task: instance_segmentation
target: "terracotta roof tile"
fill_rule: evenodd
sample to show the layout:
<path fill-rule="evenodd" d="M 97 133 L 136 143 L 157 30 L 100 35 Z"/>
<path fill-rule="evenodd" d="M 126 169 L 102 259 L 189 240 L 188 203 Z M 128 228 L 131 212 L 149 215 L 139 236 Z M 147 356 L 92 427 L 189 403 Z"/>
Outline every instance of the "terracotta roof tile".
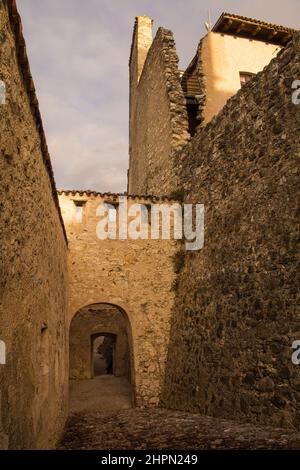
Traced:
<path fill-rule="evenodd" d="M 292 39 L 293 34 L 297 32 L 297 30 L 283 26 L 269 23 L 259 20 L 238 15 L 224 12 L 218 20 L 212 30 L 214 32 L 218 32 L 251 39 L 259 40 L 284 46 Z"/>
<path fill-rule="evenodd" d="M 150 200 L 154 202 L 164 201 L 178 201 L 175 197 L 166 196 L 152 195 L 134 195 L 125 193 L 118 193 L 104 192 L 104 193 L 91 190 L 59 189 L 57 191 L 58 195 L 76 196 L 76 195 L 89 197 L 91 196 L 105 198 L 117 198 L 121 196 L 125 196 L 129 199 Z"/>

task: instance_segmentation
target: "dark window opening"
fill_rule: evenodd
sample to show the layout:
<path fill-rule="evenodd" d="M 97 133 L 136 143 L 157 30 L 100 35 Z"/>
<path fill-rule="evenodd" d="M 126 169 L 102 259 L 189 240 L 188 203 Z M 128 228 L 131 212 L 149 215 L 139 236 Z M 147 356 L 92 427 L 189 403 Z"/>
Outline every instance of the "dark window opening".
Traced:
<path fill-rule="evenodd" d="M 105 204 L 112 206 L 108 211 L 108 221 L 116 223 L 117 222 L 117 218 L 119 206 L 119 203 L 112 202 L 108 201 L 105 201 Z"/>
<path fill-rule="evenodd" d="M 151 224 L 151 211 L 152 207 L 151 204 L 144 204 L 144 206 L 146 209 L 146 211 L 143 209 L 141 216 L 142 222 L 145 223 Z"/>
<path fill-rule="evenodd" d="M 188 117 L 189 132 L 192 137 L 195 133 L 197 128 L 201 123 L 201 119 L 199 119 L 199 100 L 196 98 L 202 96 L 202 85 L 199 80 L 198 71 L 197 73 L 198 56 L 196 55 L 188 67 L 181 75 L 181 84 L 182 88 L 185 98 L 186 102 L 186 106 Z"/>
<path fill-rule="evenodd" d="M 81 223 L 82 223 L 83 220 L 84 208 L 86 201 L 80 200 L 74 200 L 75 209 L 75 213 L 74 217 L 76 222 Z"/>
<path fill-rule="evenodd" d="M 248 82 L 255 74 L 254 73 L 246 72 L 240 72 L 240 82 L 241 86 L 242 86 Z"/>
<path fill-rule="evenodd" d="M 192 137 L 195 133 L 197 128 L 201 121 L 199 120 L 198 115 L 199 107 L 197 99 L 193 97 L 187 97 L 186 100 L 186 105 L 188 117 L 189 131 L 189 132 Z"/>

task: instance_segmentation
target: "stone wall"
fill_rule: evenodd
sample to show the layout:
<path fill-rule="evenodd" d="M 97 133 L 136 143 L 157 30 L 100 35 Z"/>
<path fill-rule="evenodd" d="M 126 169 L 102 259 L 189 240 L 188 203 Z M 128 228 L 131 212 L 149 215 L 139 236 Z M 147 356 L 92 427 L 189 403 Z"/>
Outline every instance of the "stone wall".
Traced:
<path fill-rule="evenodd" d="M 116 337 L 115 356 L 115 367 L 114 374 L 118 377 L 126 377 L 131 383 L 131 357 L 132 351 L 129 350 L 129 343 L 128 338 L 130 334 L 128 320 L 116 307 L 105 305 L 97 304 L 82 309 L 76 314 L 71 323 L 70 328 L 70 379 L 87 379 L 93 377 L 92 362 L 93 357 L 91 353 L 92 343 L 92 336 L 103 334 L 111 334 Z"/>
<path fill-rule="evenodd" d="M 136 79 L 137 75 L 134 71 L 137 66 L 137 60 L 131 60 L 130 67 L 131 72 L 130 123 L 130 141 L 129 194 L 170 194 L 178 186 L 172 177 L 176 163 L 175 153 L 189 140 L 188 125 L 188 120 L 184 97 L 180 82 L 178 67 L 178 59 L 172 32 L 160 27 L 149 50 L 138 83 Z"/>
<path fill-rule="evenodd" d="M 99 240 L 96 235 L 96 228 L 101 219 L 96 213 L 97 207 L 104 202 L 118 204 L 118 195 L 104 194 L 89 192 L 61 191 L 59 197 L 69 241 L 70 303 L 69 310 L 70 322 L 79 310 L 92 304 L 110 304 L 118 307 L 129 320 L 129 342 L 132 346 L 133 354 L 133 386 L 137 406 L 154 405 L 159 402 L 164 374 L 170 327 L 170 316 L 174 298 L 173 284 L 176 276 L 174 270 L 173 256 L 177 249 L 177 242 L 173 240 Z M 133 198 L 128 198 L 128 206 L 137 203 L 152 204 L 172 201 L 149 198 Z M 81 223 L 75 220 L 75 202 L 84 204 Z"/>
<path fill-rule="evenodd" d="M 270 65 L 244 86 L 206 127 L 200 130 L 182 152 L 178 164 L 187 201 L 206 204 L 204 250 L 185 253 L 184 265 L 179 276 L 175 308 L 173 312 L 163 403 L 170 407 L 204 413 L 208 415 L 271 425 L 300 427 L 300 385 L 299 368 L 291 363 L 292 342 L 300 337 L 299 286 L 299 204 L 300 108 L 292 103 L 292 82 L 300 76 L 300 36 L 296 35 L 292 43 L 273 60 Z"/>
<path fill-rule="evenodd" d="M 199 88 L 200 94 L 197 96 L 198 100 L 198 119 L 201 125 L 203 123 L 205 116 L 205 109 L 207 100 L 206 91 L 206 79 L 204 69 L 204 60 L 205 60 L 203 52 L 206 36 L 200 40 L 197 50 L 196 57 L 196 75 L 198 79 L 199 84 Z"/>
<path fill-rule="evenodd" d="M 6 84 L 6 103 L 0 105 L 0 228 L 1 248 L 0 271 L 0 339 L 5 342 L 7 352 L 6 365 L 0 365 L 0 447 L 9 449 L 46 448 L 53 446 L 63 427 L 67 409 L 66 330 L 67 245 L 61 220 L 52 172 L 26 54 L 20 21 L 14 3 L 0 0 L 0 79 Z"/>

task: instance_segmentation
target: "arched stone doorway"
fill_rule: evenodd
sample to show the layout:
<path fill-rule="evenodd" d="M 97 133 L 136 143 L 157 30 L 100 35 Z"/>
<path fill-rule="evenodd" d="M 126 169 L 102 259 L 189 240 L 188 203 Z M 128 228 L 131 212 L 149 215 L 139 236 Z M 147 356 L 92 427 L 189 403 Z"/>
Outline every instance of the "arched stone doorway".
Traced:
<path fill-rule="evenodd" d="M 178 240 L 163 240 L 159 243 L 155 240 L 110 239 L 104 240 L 97 239 L 96 230 L 99 219 L 96 212 L 99 205 L 105 203 L 115 204 L 118 200 L 118 194 L 103 194 L 92 192 L 60 191 L 59 199 L 69 243 L 69 320 L 84 306 L 97 303 L 117 305 L 128 317 L 132 334 L 130 341 L 130 350 L 134 355 L 134 368 L 131 360 L 131 375 L 136 407 L 159 406 L 164 381 L 172 315 L 176 289 L 173 289 L 177 274 L 174 269 L 174 256 L 179 249 Z M 149 205 L 167 203 L 165 198 L 128 196 L 128 208 L 137 203 Z M 76 205 L 84 204 L 81 224 L 76 219 Z"/>
<path fill-rule="evenodd" d="M 76 411 L 92 407 L 97 412 L 97 405 L 99 410 L 125 408 L 133 406 L 135 402 L 134 393 L 133 361 L 131 331 L 130 323 L 126 314 L 123 310 L 116 306 L 109 304 L 98 303 L 81 308 L 72 319 L 70 326 L 69 345 L 71 397 L 70 404 L 71 410 Z"/>
<path fill-rule="evenodd" d="M 113 334 L 106 334 L 100 333 L 91 336 L 91 373 L 92 377 L 104 375 L 116 375 L 116 364 L 119 363 L 119 356 L 117 359 L 117 347 L 116 349 L 117 341 L 117 336 Z"/>

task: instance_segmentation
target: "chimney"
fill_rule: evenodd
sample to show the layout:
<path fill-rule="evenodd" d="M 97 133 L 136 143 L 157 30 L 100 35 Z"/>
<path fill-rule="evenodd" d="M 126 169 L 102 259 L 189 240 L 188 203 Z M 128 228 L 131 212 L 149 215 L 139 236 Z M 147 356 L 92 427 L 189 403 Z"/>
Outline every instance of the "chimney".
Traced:
<path fill-rule="evenodd" d="M 135 18 L 132 43 L 131 48 L 129 64 L 130 85 L 129 102 L 129 161 L 128 184 L 128 192 L 131 192 L 133 188 L 135 170 L 134 169 L 137 164 L 135 150 L 135 140 L 137 131 L 138 121 L 136 110 L 139 99 L 138 92 L 138 85 L 148 53 L 152 43 L 152 30 L 153 20 L 146 16 L 140 16 Z"/>
<path fill-rule="evenodd" d="M 130 68 L 130 77 L 131 85 L 137 85 L 139 81 L 143 68 L 149 49 L 152 43 L 152 30 L 153 20 L 147 16 L 139 16 L 135 18 L 135 22 L 131 50 L 129 66 Z"/>

